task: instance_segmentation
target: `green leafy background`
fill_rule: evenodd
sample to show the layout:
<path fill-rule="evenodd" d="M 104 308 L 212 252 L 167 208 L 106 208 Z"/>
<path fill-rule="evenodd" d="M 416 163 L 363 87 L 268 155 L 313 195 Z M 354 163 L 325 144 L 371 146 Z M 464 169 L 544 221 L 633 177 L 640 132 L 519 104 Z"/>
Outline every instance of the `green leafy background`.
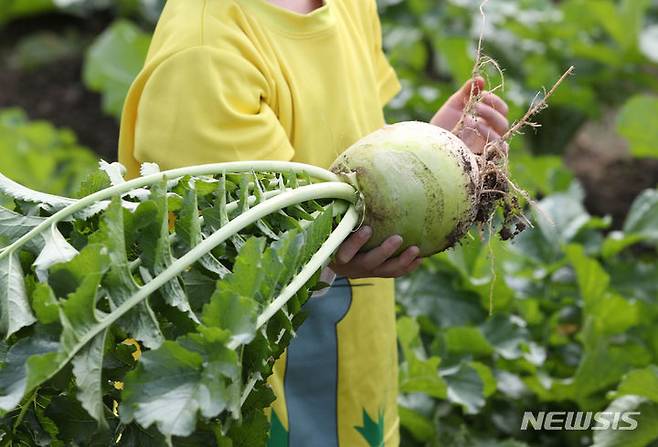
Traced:
<path fill-rule="evenodd" d="M 417 273 L 398 281 L 398 327 L 400 354 L 400 413 L 403 446 L 658 446 L 658 200 L 656 159 L 658 154 L 658 5 L 650 0 L 489 0 L 484 50 L 504 68 L 505 88 L 499 93 L 509 102 L 511 118 L 520 117 L 539 90 L 549 87 L 569 65 L 576 65 L 576 75 L 567 80 L 538 119 L 543 128 L 517 137 L 512 143 L 511 170 L 517 183 L 538 200 L 535 211 L 529 210 L 534 226 L 509 244 L 475 230 L 458 248 L 428 259 Z M 162 2 L 142 0 L 103 1 L 7 0 L 0 8 L 0 26 L 35 23 L 36 32 L 52 16 L 100 20 L 103 26 L 90 37 L 51 35 L 46 38 L 51 51 L 42 52 L 43 42 L 29 33 L 5 51 L 18 70 L 37 69 L 73 53 L 85 60 L 79 76 L 86 88 L 100 95 L 98 111 L 119 119 L 122 100 L 143 59 Z M 404 91 L 388 105 L 387 120 L 426 119 L 470 75 L 480 23 L 477 0 L 380 0 L 385 50 L 403 83 Z M 78 144 L 73 132 L 30 119 L 20 110 L 0 112 L 0 170 L 22 183 L 52 193 L 75 195 L 84 177 L 95 165 L 96 156 Z M 0 420 L 1 445 L 89 445 L 97 427 L 88 407 L 69 397 L 36 395 L 16 427 L 13 413 Z M 605 411 L 641 411 L 637 431 L 520 431 L 523 411 Z M 167 344 L 148 355 L 136 371 L 143 376 L 166 381 L 159 371 L 149 370 L 149 357 L 166 359 L 174 375 L 190 365 L 213 362 L 204 351 L 219 334 L 206 333 L 203 339 L 185 341 L 187 347 Z M 113 345 L 105 351 L 106 360 L 121 376 L 134 367 L 130 346 Z M 121 436 L 130 445 L 161 445 L 157 434 L 130 423 Z M 148 416 L 148 393 L 130 397 L 129 404 L 144 411 L 127 412 L 126 419 Z M 36 311 L 40 321 L 54 318 L 46 293 Z M 202 427 L 185 446 L 216 442 Z M 608 164 L 627 166 L 620 179 L 611 174 Z M 5 347 L 0 345 L 0 361 L 11 364 Z M 247 404 L 257 406 L 269 398 L 257 395 Z M 490 86 L 500 83 L 498 74 L 488 71 Z M 97 436 L 93 442 L 106 446 L 111 440 Z M 35 352 L 49 351 L 47 346 L 31 346 Z M 626 184 L 637 184 L 642 186 L 627 192 Z M 623 193 L 597 196 L 611 189 Z"/>

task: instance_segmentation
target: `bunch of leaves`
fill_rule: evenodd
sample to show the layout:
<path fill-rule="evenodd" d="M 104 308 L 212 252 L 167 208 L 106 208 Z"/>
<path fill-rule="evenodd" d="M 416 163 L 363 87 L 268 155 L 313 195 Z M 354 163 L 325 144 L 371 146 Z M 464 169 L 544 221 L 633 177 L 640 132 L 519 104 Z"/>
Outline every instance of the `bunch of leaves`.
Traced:
<path fill-rule="evenodd" d="M 35 189 L 61 195 L 72 195 L 78 189 L 80 184 L 97 166 L 97 159 L 91 151 L 78 145 L 75 136 L 71 131 L 55 129 L 50 123 L 43 121 L 30 121 L 22 110 L 15 109 L 0 110 L 0 164 L 3 173 L 20 183 Z M 4 203 L 0 192 L 0 204 Z"/>
<path fill-rule="evenodd" d="M 241 172 L 167 178 L 149 164 L 145 171 L 154 181 L 104 200 L 89 199 L 89 207 L 71 199 L 39 193 L 0 177 L 0 189 L 12 197 L 13 210 L 0 207 L 0 392 L 0 440 L 3 445 L 209 445 L 264 446 L 269 424 L 263 410 L 274 398 L 265 381 L 302 320 L 301 306 L 317 279 L 316 274 L 264 320 L 262 316 L 327 239 L 339 217 L 340 200 L 292 200 L 295 193 L 316 186 L 306 173 Z M 124 184 L 119 164 L 106 165 L 82 185 L 86 194 Z M 251 218 L 275 199 L 290 201 L 272 214 Z"/>
<path fill-rule="evenodd" d="M 511 244 L 477 234 L 452 251 L 433 257 L 419 272 L 398 282 L 400 308 L 398 328 L 401 351 L 400 378 L 400 411 L 404 446 L 574 446 L 593 443 L 598 446 L 644 446 L 658 438 L 655 388 L 658 357 L 654 327 L 658 322 L 658 237 L 658 190 L 647 190 L 635 200 L 622 231 L 608 231 L 610 220 L 589 215 L 583 206 L 583 190 L 559 166 L 559 161 L 550 157 L 543 161 L 539 158 L 512 170 L 535 180 L 527 184 L 535 194 L 553 191 L 539 202 L 533 229 L 524 232 Z M 564 431 L 519 431 L 524 411 L 606 411 L 641 411 L 638 431 Z M 494 310 L 490 315 L 491 296 Z"/>

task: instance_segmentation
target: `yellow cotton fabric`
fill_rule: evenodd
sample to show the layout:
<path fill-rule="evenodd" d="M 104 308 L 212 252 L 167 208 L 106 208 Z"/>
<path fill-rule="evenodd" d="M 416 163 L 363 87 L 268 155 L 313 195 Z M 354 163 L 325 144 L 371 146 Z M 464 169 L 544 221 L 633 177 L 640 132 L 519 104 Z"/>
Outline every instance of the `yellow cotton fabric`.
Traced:
<path fill-rule="evenodd" d="M 131 87 L 123 110 L 118 160 L 126 166 L 130 177 L 138 176 L 141 162 L 156 162 L 164 169 L 207 163 L 243 160 L 291 160 L 327 168 L 339 154 L 358 139 L 384 125 L 383 106 L 399 91 L 399 82 L 381 50 L 381 31 L 374 0 L 326 0 L 324 6 L 306 15 L 292 13 L 262 0 L 168 0 L 158 25 L 143 69 Z M 383 411 L 386 446 L 397 445 L 397 373 L 393 280 L 371 279 L 352 282 L 352 304 L 346 316 L 337 324 L 339 357 L 337 410 L 340 446 L 368 446 L 355 427 L 363 425 L 364 409 L 374 420 Z M 285 366 L 283 358 L 276 366 L 276 375 L 270 381 L 278 397 L 274 409 L 286 428 L 288 424 L 283 387 Z"/>

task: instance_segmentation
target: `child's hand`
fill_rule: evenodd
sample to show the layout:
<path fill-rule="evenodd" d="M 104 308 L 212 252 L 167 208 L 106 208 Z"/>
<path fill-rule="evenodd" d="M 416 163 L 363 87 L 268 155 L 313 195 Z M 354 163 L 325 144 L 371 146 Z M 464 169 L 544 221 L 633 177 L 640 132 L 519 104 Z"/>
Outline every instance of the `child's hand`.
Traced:
<path fill-rule="evenodd" d="M 418 258 L 419 250 L 416 246 L 410 247 L 397 257 L 392 256 L 402 244 L 402 238 L 397 235 L 390 237 L 379 246 L 365 253 L 358 252 L 372 236 L 372 229 L 366 225 L 353 234 L 339 247 L 334 262 L 329 266 L 337 275 L 355 279 L 359 278 L 380 277 L 393 278 L 405 275 L 416 269 L 422 263 L 422 258 Z"/>
<path fill-rule="evenodd" d="M 483 78 L 477 77 L 475 81 L 474 95 L 482 91 L 484 95 L 483 101 L 476 106 L 477 119 L 466 117 L 464 129 L 459 136 L 474 153 L 482 153 L 487 142 L 501 137 L 509 129 L 509 123 L 507 118 L 508 107 L 504 100 L 492 93 L 484 91 L 485 82 Z M 430 123 L 451 131 L 459 121 L 470 94 L 472 81 L 468 80 L 461 89 L 451 96 L 449 100 L 444 104 L 432 119 Z M 505 150 L 508 147 L 505 142 Z"/>

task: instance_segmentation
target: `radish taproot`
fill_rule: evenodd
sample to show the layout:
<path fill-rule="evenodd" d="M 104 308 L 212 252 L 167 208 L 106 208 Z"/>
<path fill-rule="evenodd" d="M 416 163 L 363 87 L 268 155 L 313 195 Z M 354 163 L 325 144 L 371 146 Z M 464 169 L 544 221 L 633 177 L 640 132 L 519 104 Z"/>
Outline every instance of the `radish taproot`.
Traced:
<path fill-rule="evenodd" d="M 421 256 L 432 255 L 454 245 L 468 231 L 478 214 L 478 200 L 480 185 L 478 159 L 462 141 L 449 131 L 427 123 L 417 122 L 403 122 L 387 126 L 363 138 L 346 150 L 332 165 L 331 170 L 356 188 L 363 196 L 363 223 L 373 228 L 373 235 L 364 248 L 370 249 L 379 245 L 389 236 L 399 234 L 404 240 L 399 252 L 412 245 L 419 246 Z"/>

